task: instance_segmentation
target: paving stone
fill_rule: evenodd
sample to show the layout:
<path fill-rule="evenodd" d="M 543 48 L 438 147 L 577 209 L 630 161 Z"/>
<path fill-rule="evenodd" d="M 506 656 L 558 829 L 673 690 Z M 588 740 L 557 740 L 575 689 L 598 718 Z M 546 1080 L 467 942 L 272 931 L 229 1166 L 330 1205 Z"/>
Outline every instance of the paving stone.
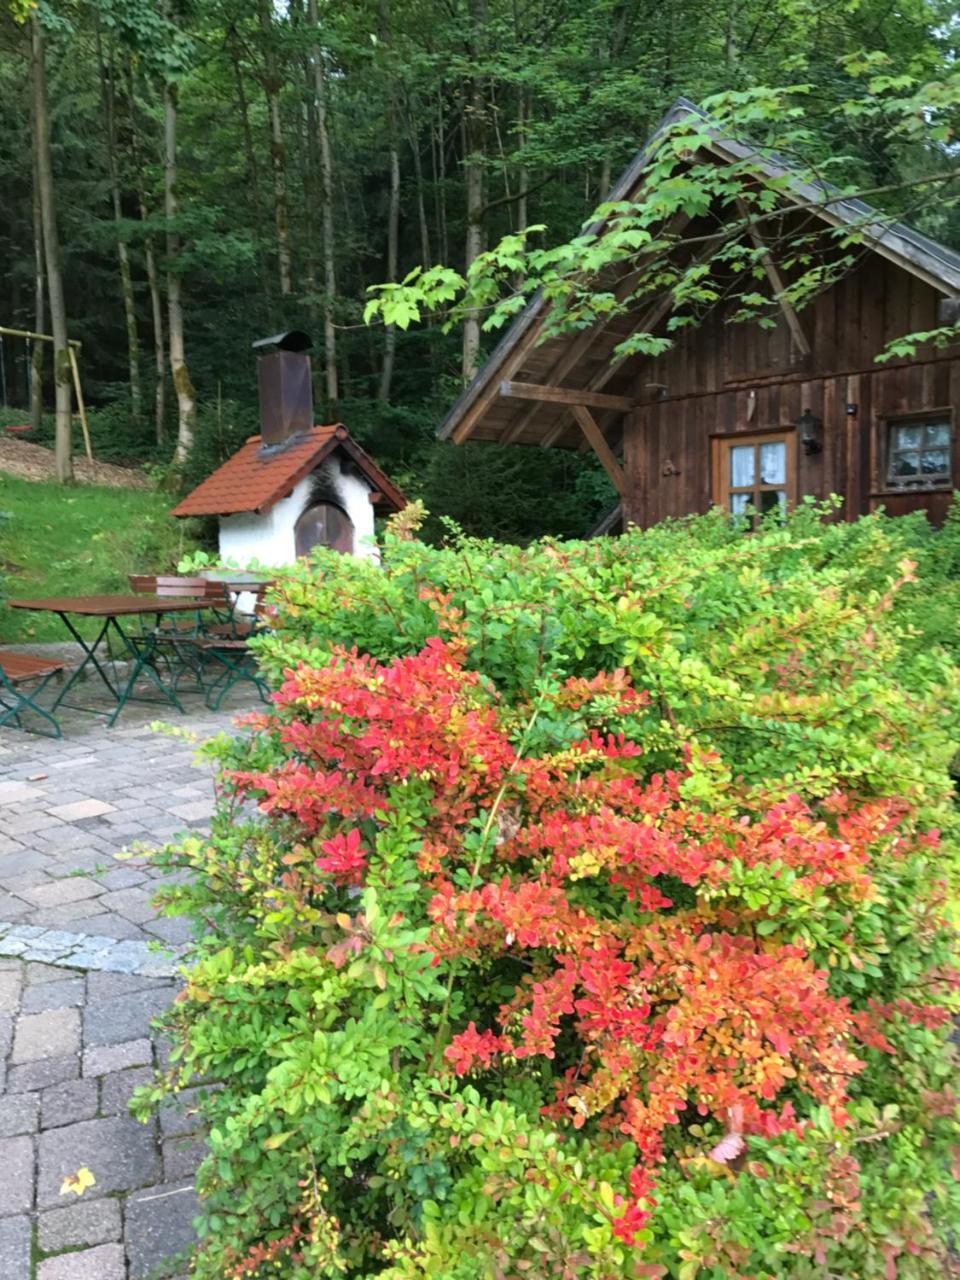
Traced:
<path fill-rule="evenodd" d="M 92 1200 L 117 1191 L 126 1191 L 155 1183 L 159 1173 L 159 1161 L 152 1125 L 142 1125 L 130 1117 L 112 1116 L 83 1122 L 43 1132 L 38 1139 L 39 1173 L 37 1188 L 37 1208 L 61 1207 L 66 1203 L 59 1193 L 64 1177 L 83 1167 L 89 1168 L 96 1178 L 96 1184 L 84 1194 Z M 29 1139 L 11 1139 L 21 1143 Z"/>
<path fill-rule="evenodd" d="M 38 1126 L 39 1100 L 37 1094 L 24 1093 L 10 1095 L 0 1099 L 0 1137 L 7 1137 L 35 1132 Z"/>
<path fill-rule="evenodd" d="M 103 801 L 92 798 L 88 798 L 83 800 L 53 807 L 48 810 L 51 815 L 65 822 L 75 822 L 87 819 L 99 817 L 113 811 L 113 806 Z"/>
<path fill-rule="evenodd" d="M 152 1061 L 151 1042 L 147 1037 L 121 1044 L 94 1047 L 85 1050 L 83 1054 L 83 1076 L 92 1076 L 105 1075 L 134 1066 L 149 1065 Z"/>
<path fill-rule="evenodd" d="M 123 1248 L 120 1244 L 111 1243 L 98 1246 L 92 1249 L 67 1253 L 41 1261 L 37 1271 L 37 1280 L 127 1280 Z"/>
<path fill-rule="evenodd" d="M 145 943 L 151 941 L 151 935 L 138 925 L 122 916 L 109 911 L 101 911 L 84 925 L 89 932 L 91 936 L 108 937 L 116 941 L 133 940 Z"/>
<path fill-rule="evenodd" d="M 44 1130 L 94 1118 L 97 1114 L 99 1102 L 96 1080 L 78 1079 L 53 1086 L 43 1091 L 41 1098 L 41 1123 Z"/>
<path fill-rule="evenodd" d="M 66 929 L 71 932 L 90 932 L 92 917 L 103 914 L 105 909 L 99 905 L 98 899 L 86 899 L 75 902 L 36 910 L 31 917 L 32 922 L 43 926 L 46 931 Z M 41 956 L 35 957 L 30 953 L 37 948 L 28 947 L 26 954 L 31 958 L 45 958 Z"/>
<path fill-rule="evenodd" d="M 196 800 L 170 808 L 169 811 L 174 817 L 179 818 L 191 823 L 196 821 L 207 820 L 211 817 L 214 805 L 212 794 L 208 800 Z"/>
<path fill-rule="evenodd" d="M 36 869 L 45 870 L 48 864 L 48 860 L 34 849 L 25 848 L 20 844 L 15 849 L 4 854 L 0 855 L 0 880 L 29 872 Z"/>
<path fill-rule="evenodd" d="M 83 1245 L 90 1246 L 120 1240 L 122 1226 L 119 1200 L 107 1198 L 97 1201 L 84 1201 L 59 1209 L 50 1210 L 41 1214 L 38 1223 L 38 1245 L 43 1252 L 53 1253 Z"/>
<path fill-rule="evenodd" d="M 196 1240 L 192 1224 L 199 1211 L 199 1203 L 190 1183 L 179 1186 L 160 1185 L 127 1197 L 125 1204 L 126 1239 L 130 1280 L 143 1280 L 155 1273 L 162 1261 L 184 1256 Z"/>
<path fill-rule="evenodd" d="M 167 1009 L 170 1003 L 170 994 L 163 990 L 146 990 L 104 1001 L 91 1001 L 85 1006 L 83 1017 L 83 1037 L 85 1047 L 116 1044 L 136 1039 L 149 1034 L 151 1021 Z"/>
<path fill-rule="evenodd" d="M 87 977 L 88 998 L 92 1001 L 106 1000 L 144 990 L 161 988 L 170 990 L 171 986 L 169 980 L 147 977 L 136 974 L 131 975 L 106 972 L 90 972 Z"/>
<path fill-rule="evenodd" d="M 1 781 L 0 786 L 0 805 L 6 805 L 17 802 L 42 798 L 47 794 L 41 787 L 29 785 L 23 782 L 13 781 Z"/>
<path fill-rule="evenodd" d="M 64 978 L 30 987 L 25 991 L 22 1003 L 22 1012 L 27 1013 L 36 1013 L 58 1008 L 81 1005 L 84 998 L 84 982 L 82 977 L 78 976 L 73 978 Z"/>
<path fill-rule="evenodd" d="M 146 932 L 161 941 L 174 945 L 182 945 L 190 942 L 194 936 L 193 927 L 188 919 L 179 918 L 159 918 L 144 924 Z"/>
<path fill-rule="evenodd" d="M 45 813 L 29 813 L 16 816 L 5 821 L 5 828 L 8 834 L 18 835 L 28 835 L 60 825 L 61 819 L 53 815 Z"/>
<path fill-rule="evenodd" d="M 152 903 L 152 899 L 156 891 L 154 887 L 149 886 L 145 888 L 128 888 L 109 891 L 102 894 L 99 901 L 108 911 L 116 912 L 135 923 L 141 923 L 146 920 L 152 919 L 155 913 Z"/>
<path fill-rule="evenodd" d="M 60 879 L 25 890 L 22 896 L 39 908 L 53 907 L 76 902 L 99 895 L 103 890 L 96 881 L 83 876 L 66 876 Z"/>
<path fill-rule="evenodd" d="M 12 1013 L 16 1011 L 19 1005 L 22 982 L 21 973 L 16 970 L 9 970 L 0 973 L 0 1011 L 7 1013 Z"/>
<path fill-rule="evenodd" d="M 104 1115 L 128 1113 L 128 1104 L 136 1089 L 152 1082 L 154 1075 L 152 1068 L 145 1066 L 118 1071 L 100 1078 L 100 1111 Z M 161 1126 L 163 1121 L 163 1113 L 161 1112 Z"/>
<path fill-rule="evenodd" d="M 80 1075 L 80 1060 L 75 1054 L 63 1057 L 44 1060 L 11 1067 L 8 1073 L 6 1087 L 8 1094 L 37 1091 Z"/>
<path fill-rule="evenodd" d="M 0 1219 L 0 1274 L 7 1280 L 28 1280 L 31 1273 L 32 1232 L 30 1220 L 27 1216 L 20 1216 Z"/>
<path fill-rule="evenodd" d="M 22 1015 L 17 1022 L 11 1063 L 20 1064 L 50 1058 L 56 1058 L 79 1052 L 80 1046 L 80 1018 L 78 1010 L 70 1008 L 60 1008 L 33 1014 Z"/>
<path fill-rule="evenodd" d="M 61 980 L 70 975 L 61 968 L 44 963 L 30 962 L 26 966 L 26 981 L 28 986 L 40 983 L 46 983 Z"/>
<path fill-rule="evenodd" d="M 184 1136 L 166 1140 L 162 1145 L 164 1176 L 168 1181 L 193 1179 L 198 1167 L 207 1154 L 206 1142 L 202 1136 Z"/>
<path fill-rule="evenodd" d="M 33 1206 L 34 1159 L 33 1139 L 27 1136 L 18 1136 L 0 1140 L 0 1218 L 30 1211 Z"/>
<path fill-rule="evenodd" d="M 13 1039 L 15 1022 L 13 1015 L 5 1013 L 0 1013 L 0 1062 L 4 1062 L 8 1056 Z"/>
<path fill-rule="evenodd" d="M 106 890 L 120 890 L 135 887 L 143 882 L 146 878 L 144 872 L 124 867 L 104 872 L 96 877 Z"/>

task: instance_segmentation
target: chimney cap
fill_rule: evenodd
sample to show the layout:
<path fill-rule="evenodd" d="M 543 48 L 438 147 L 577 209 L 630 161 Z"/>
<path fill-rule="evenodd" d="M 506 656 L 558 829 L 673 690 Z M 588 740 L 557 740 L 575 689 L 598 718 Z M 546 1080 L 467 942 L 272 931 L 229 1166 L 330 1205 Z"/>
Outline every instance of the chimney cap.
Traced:
<path fill-rule="evenodd" d="M 312 340 L 308 334 L 299 330 L 292 330 L 282 332 L 252 342 L 252 348 L 257 349 L 269 347 L 274 347 L 280 350 L 298 352 L 306 351 L 312 347 Z"/>

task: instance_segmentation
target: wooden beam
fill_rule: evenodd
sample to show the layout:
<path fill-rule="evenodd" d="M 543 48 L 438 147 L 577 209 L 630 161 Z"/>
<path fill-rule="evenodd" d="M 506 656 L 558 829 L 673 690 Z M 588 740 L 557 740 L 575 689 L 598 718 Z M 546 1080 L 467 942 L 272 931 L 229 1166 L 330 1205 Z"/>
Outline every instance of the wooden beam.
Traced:
<path fill-rule="evenodd" d="M 783 280 L 767 245 L 752 219 L 745 203 L 740 197 L 736 201 L 738 210 L 746 223 L 749 236 L 754 245 L 760 252 L 760 259 L 794 340 L 801 352 L 808 357 L 811 353 L 811 348 L 796 311 L 785 294 L 786 290 Z"/>
<path fill-rule="evenodd" d="M 93 457 L 89 429 L 84 401 L 81 386 L 76 350 L 71 344 L 68 349 L 74 387 L 81 424 L 86 454 L 88 461 L 93 462 Z"/>
<path fill-rule="evenodd" d="M 572 412 L 584 435 L 596 454 L 622 499 L 626 492 L 626 482 L 624 472 L 609 446 L 604 436 L 588 408 L 581 404 L 574 404 L 572 408 Z"/>
<path fill-rule="evenodd" d="M 530 400 L 568 406 L 585 406 L 601 409 L 613 409 L 626 412 L 634 408 L 634 402 L 630 397 L 610 395 L 588 389 L 564 388 L 503 380 L 500 384 L 500 397 Z"/>
<path fill-rule="evenodd" d="M 0 326 L 0 334 L 7 336 L 14 336 L 53 343 L 54 339 L 52 335 L 43 334 L 32 331 L 4 326 Z M 79 340 L 71 339 L 68 344 L 73 348 L 78 349 L 83 345 Z"/>
<path fill-rule="evenodd" d="M 464 416 L 450 435 L 450 439 L 456 444 L 463 443 L 472 433 L 480 419 L 486 411 L 498 398 L 499 388 L 497 381 L 492 379 L 470 407 L 464 412 Z M 528 332 L 518 334 L 517 342 L 505 359 L 500 371 L 502 378 L 510 378 L 523 364 L 532 348 L 538 341 L 543 328 L 543 319 L 541 314 L 532 321 Z"/>

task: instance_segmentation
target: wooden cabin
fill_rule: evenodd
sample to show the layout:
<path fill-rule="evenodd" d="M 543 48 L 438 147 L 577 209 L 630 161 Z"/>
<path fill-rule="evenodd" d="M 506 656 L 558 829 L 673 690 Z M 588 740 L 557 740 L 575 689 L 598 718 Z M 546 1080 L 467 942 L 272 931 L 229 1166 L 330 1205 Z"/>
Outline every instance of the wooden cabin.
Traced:
<path fill-rule="evenodd" d="M 960 348 L 921 348 L 910 358 L 875 362 L 888 341 L 904 334 L 935 329 L 955 314 L 960 286 L 960 255 L 902 224 L 890 224 L 859 201 L 830 196 L 798 180 L 784 187 L 789 197 L 782 214 L 829 228 L 855 225 L 860 238 L 857 264 L 798 313 L 781 295 L 784 286 L 773 252 L 762 257 L 772 295 L 781 302 L 774 327 L 731 322 L 718 305 L 661 357 L 611 355 L 632 330 L 664 334 L 673 298 L 647 299 L 643 315 L 621 315 L 587 330 L 541 340 L 548 305 L 536 294 L 448 414 L 438 433 L 456 443 L 473 440 L 595 451 L 620 495 L 620 517 L 606 521 L 607 533 L 628 522 L 641 526 L 719 506 L 735 511 L 839 494 L 847 520 L 881 506 L 894 515 L 921 509 L 939 524 L 960 481 Z M 692 114 L 709 137 L 710 159 L 720 165 L 750 159 L 772 176 L 786 173 L 716 127 L 691 102 L 679 100 L 612 192 L 609 200 L 642 200 L 643 173 L 661 131 Z"/>

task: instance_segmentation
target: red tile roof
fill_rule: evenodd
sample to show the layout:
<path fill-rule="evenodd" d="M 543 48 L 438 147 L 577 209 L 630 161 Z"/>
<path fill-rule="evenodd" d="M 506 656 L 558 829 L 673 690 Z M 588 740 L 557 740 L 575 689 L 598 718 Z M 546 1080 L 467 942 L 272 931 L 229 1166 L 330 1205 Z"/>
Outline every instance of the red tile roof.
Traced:
<path fill-rule="evenodd" d="M 335 450 L 341 449 L 348 454 L 368 480 L 377 496 L 374 500 L 392 510 L 401 510 L 406 504 L 406 499 L 374 462 L 352 439 L 341 424 L 314 427 L 292 438 L 286 447 L 261 455 L 261 436 L 252 436 L 235 454 L 181 501 L 170 513 L 175 516 L 225 515 L 246 512 L 264 513 L 290 493 L 297 483 L 311 473 Z"/>

